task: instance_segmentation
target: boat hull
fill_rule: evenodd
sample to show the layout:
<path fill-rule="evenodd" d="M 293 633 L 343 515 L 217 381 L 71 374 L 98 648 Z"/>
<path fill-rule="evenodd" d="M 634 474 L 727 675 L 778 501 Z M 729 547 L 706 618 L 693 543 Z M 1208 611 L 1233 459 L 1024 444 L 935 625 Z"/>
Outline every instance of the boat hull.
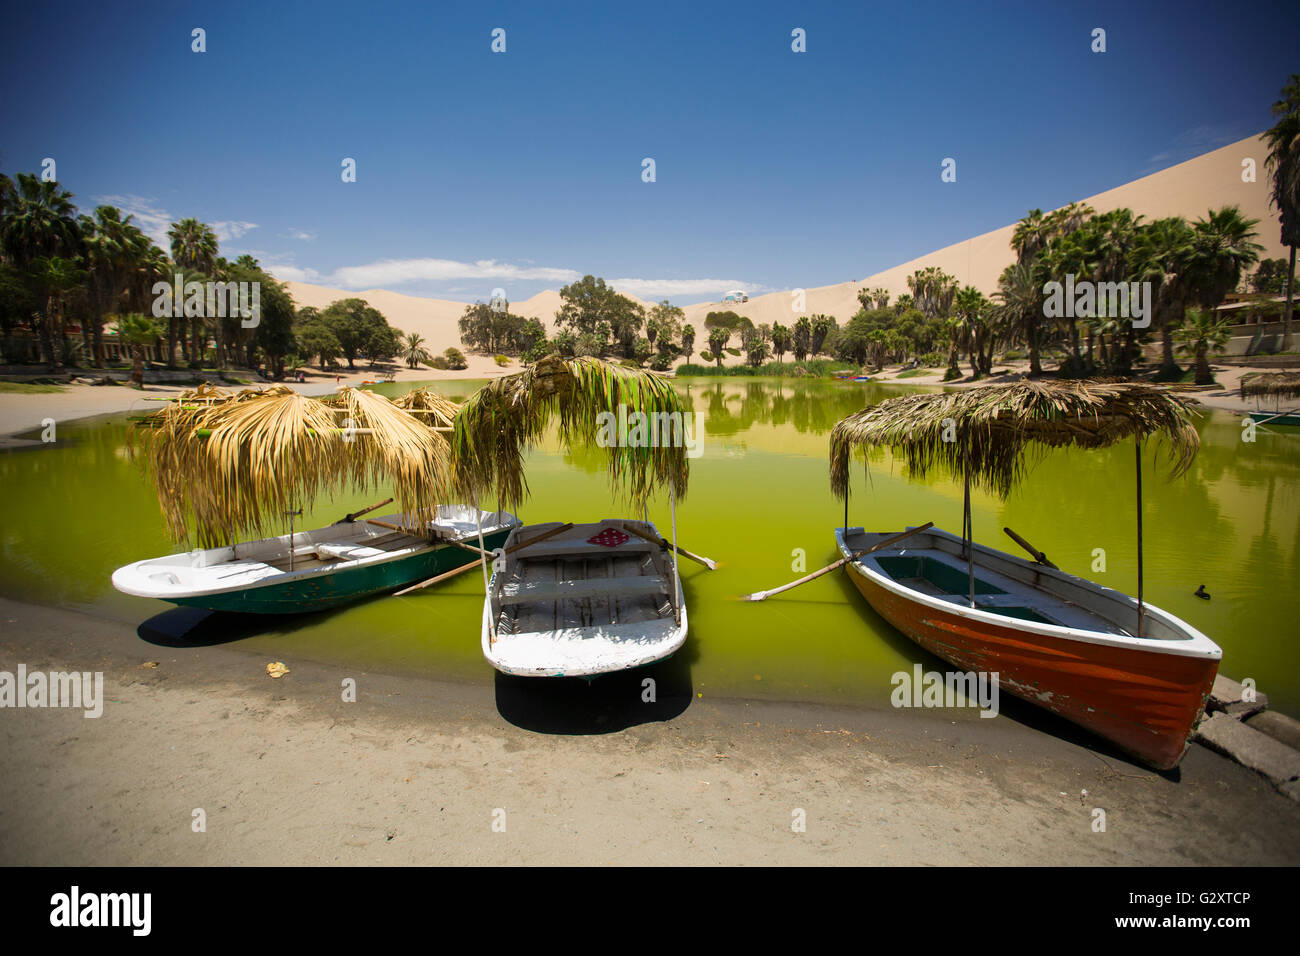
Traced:
<path fill-rule="evenodd" d="M 336 572 L 322 573 L 235 591 L 182 597 L 160 598 L 174 604 L 216 611 L 256 614 L 303 614 L 330 609 L 373 595 L 390 591 L 478 561 L 473 554 L 454 546 L 440 545 L 385 562 L 342 569 Z M 484 535 L 484 542 L 489 550 L 502 546 L 510 529 Z"/>
<path fill-rule="evenodd" d="M 1180 655 L 1037 633 L 1006 623 L 989 622 L 913 600 L 882 585 L 855 563 L 848 564 L 850 578 L 866 600 L 891 625 L 925 649 L 960 670 L 997 674 L 999 688 L 1064 718 L 1108 740 L 1126 752 L 1159 770 L 1176 767 L 1201 716 L 1218 668 L 1218 658 Z"/>

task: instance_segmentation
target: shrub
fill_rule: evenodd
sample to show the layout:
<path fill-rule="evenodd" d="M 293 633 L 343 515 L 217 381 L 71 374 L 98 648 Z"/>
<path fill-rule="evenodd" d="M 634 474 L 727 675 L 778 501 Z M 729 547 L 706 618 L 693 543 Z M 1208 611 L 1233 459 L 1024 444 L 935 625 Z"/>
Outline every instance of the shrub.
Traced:
<path fill-rule="evenodd" d="M 453 369 L 464 369 L 468 367 L 467 361 L 464 355 L 457 349 L 453 347 L 447 349 L 444 353 L 446 367 Z"/>
<path fill-rule="evenodd" d="M 672 365 L 672 359 L 666 354 L 661 353 L 654 356 L 650 362 L 650 368 L 655 371 L 665 372 L 671 369 Z"/>
<path fill-rule="evenodd" d="M 711 363 L 715 360 L 713 355 L 709 350 L 704 350 L 699 354 L 702 360 L 707 363 Z M 692 368 L 697 368 L 698 366 L 691 365 Z"/>
<path fill-rule="evenodd" d="M 496 364 L 501 367 L 509 366 L 510 360 L 506 355 L 498 354 L 494 358 Z"/>
<path fill-rule="evenodd" d="M 429 360 L 429 367 L 436 370 L 447 370 L 451 367 L 449 361 L 444 357 L 440 356 L 436 356 Z"/>

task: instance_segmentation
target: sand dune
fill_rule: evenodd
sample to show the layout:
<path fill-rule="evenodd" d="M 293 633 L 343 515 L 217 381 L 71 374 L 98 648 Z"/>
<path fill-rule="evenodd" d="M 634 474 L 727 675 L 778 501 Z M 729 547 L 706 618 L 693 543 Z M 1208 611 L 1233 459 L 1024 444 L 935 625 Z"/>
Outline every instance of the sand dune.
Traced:
<path fill-rule="evenodd" d="M 1250 218 L 1259 219 L 1258 236 L 1266 257 L 1285 258 L 1288 250 L 1280 244 L 1278 216 L 1269 204 L 1269 183 L 1264 161 L 1268 151 L 1261 136 L 1248 138 L 1100 194 L 1079 198 L 1100 213 L 1125 206 L 1150 219 L 1178 215 L 1194 220 L 1212 208 L 1235 204 Z M 998 276 L 1013 257 L 1009 244 L 1014 225 L 1007 225 L 858 280 L 804 290 L 804 314 L 829 313 L 842 323 L 858 310 L 857 290 L 864 288 L 886 287 L 894 297 L 907 291 L 906 276 L 932 264 L 989 294 L 996 290 Z M 460 344 L 457 323 L 466 303 L 410 296 L 386 290 L 347 291 L 293 282 L 287 284 L 297 304 L 322 307 L 339 298 L 362 297 L 382 312 L 396 328 L 423 334 L 435 352 Z M 705 302 L 685 306 L 686 319 L 696 327 L 698 349 L 706 347 L 703 323 L 707 312 L 730 308 L 757 323 L 794 322 L 799 316 L 791 290 L 757 296 L 745 304 Z M 511 303 L 511 311 L 529 318 L 540 318 L 551 331 L 561 300 L 557 290 L 545 290 L 524 301 Z M 1242 182 L 1242 160 L 1250 157 L 1256 161 L 1256 183 Z M 1028 210 L 1018 210 L 1012 214 L 1018 218 Z"/>

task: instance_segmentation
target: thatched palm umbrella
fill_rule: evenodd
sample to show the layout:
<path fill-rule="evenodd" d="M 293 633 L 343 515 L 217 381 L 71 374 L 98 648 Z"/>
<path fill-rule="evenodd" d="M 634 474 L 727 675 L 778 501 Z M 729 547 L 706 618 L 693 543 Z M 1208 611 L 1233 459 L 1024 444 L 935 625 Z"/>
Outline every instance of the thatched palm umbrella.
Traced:
<path fill-rule="evenodd" d="M 1141 628 L 1142 582 L 1141 441 L 1152 434 L 1166 437 L 1172 476 L 1186 472 L 1199 449 L 1199 437 L 1191 421 L 1193 400 L 1150 384 L 1114 382 L 1025 382 L 900 397 L 863 410 L 836 424 L 830 442 L 830 471 L 833 494 L 845 500 L 846 526 L 850 455 L 856 449 L 882 445 L 902 451 L 912 474 L 923 476 L 935 465 L 946 466 L 965 483 L 963 538 L 973 590 L 970 491 L 971 481 L 1004 498 L 1026 474 L 1029 446 L 1099 448 L 1132 437 L 1137 451 L 1139 635 Z"/>
<path fill-rule="evenodd" d="M 177 540 L 189 536 L 191 525 L 200 547 L 220 546 L 250 532 L 264 533 L 268 523 L 297 512 L 321 493 L 391 481 L 405 526 L 422 529 L 455 490 L 448 439 L 379 395 L 345 388 L 332 405 L 280 386 L 262 390 L 245 390 L 231 395 L 191 392 L 142 423 L 131 434 L 131 453 L 141 459 L 154 482 L 169 530 Z"/>
<path fill-rule="evenodd" d="M 550 355 L 517 374 L 500 378 L 481 388 L 461 406 L 456 416 L 453 444 L 459 481 L 477 494 L 495 493 L 504 507 L 516 507 L 528 493 L 523 459 L 528 449 L 540 440 L 553 416 L 558 415 L 560 439 L 565 446 L 597 444 L 600 433 L 621 416 L 647 416 L 642 421 L 673 422 L 679 429 L 689 408 L 668 380 L 643 370 L 618 366 L 593 358 Z M 614 441 L 607 444 L 607 465 L 611 482 L 639 506 L 657 489 L 666 486 L 677 499 L 686 494 L 689 472 L 683 432 L 678 430 L 677 440 L 655 444 Z"/>
<path fill-rule="evenodd" d="M 1287 397 L 1291 398 L 1300 397 L 1300 372 L 1288 372 L 1266 373 L 1261 372 L 1244 375 L 1240 384 L 1240 391 L 1243 398 L 1252 396 L 1259 397 L 1271 396 L 1278 398 Z"/>

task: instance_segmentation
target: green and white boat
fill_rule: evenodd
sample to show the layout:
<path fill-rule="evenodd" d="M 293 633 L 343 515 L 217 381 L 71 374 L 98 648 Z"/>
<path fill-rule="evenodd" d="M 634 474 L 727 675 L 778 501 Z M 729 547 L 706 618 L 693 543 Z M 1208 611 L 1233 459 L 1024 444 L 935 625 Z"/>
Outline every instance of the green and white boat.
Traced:
<path fill-rule="evenodd" d="M 371 595 L 382 593 L 474 563 L 478 555 L 462 545 L 477 549 L 481 526 L 482 542 L 489 551 L 501 546 L 520 521 L 510 512 L 484 512 L 462 504 L 437 507 L 437 516 L 427 524 L 428 534 L 406 529 L 400 515 L 340 522 L 327 527 L 223 547 L 202 549 L 138 561 L 115 570 L 112 585 L 124 593 L 210 610 L 262 614 L 293 614 L 325 610 Z"/>

